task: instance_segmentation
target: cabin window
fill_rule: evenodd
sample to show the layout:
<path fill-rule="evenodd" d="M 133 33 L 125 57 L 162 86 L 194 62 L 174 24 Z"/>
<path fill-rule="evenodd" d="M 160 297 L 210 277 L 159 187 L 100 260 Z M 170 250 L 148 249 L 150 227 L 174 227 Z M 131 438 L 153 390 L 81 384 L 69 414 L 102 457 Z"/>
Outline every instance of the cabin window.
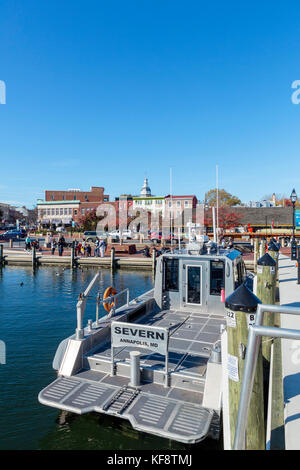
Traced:
<path fill-rule="evenodd" d="M 200 304 L 201 302 L 201 268 L 198 266 L 188 266 L 187 269 L 187 303 L 196 304 Z"/>
<path fill-rule="evenodd" d="M 222 261 L 211 261 L 210 264 L 210 295 L 221 295 L 221 289 L 224 288 L 224 262 Z"/>
<path fill-rule="evenodd" d="M 234 275 L 235 285 L 235 289 L 241 285 L 244 282 L 246 274 L 245 269 L 244 263 L 242 262 L 236 262 L 234 266 Z"/>
<path fill-rule="evenodd" d="M 179 290 L 179 260 L 176 258 L 169 258 L 165 259 L 164 281 L 164 289 L 167 291 L 174 291 L 178 292 Z"/>

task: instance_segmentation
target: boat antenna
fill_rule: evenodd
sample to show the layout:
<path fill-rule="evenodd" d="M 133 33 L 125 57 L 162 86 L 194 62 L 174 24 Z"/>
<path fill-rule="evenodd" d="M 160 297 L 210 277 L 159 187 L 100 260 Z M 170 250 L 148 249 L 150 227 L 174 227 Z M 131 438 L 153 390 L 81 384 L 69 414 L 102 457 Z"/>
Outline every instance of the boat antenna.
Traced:
<path fill-rule="evenodd" d="M 218 179 L 218 165 L 216 165 L 216 213 L 216 242 L 218 247 L 218 237 L 219 219 L 219 191 L 218 184 L 219 186 Z"/>

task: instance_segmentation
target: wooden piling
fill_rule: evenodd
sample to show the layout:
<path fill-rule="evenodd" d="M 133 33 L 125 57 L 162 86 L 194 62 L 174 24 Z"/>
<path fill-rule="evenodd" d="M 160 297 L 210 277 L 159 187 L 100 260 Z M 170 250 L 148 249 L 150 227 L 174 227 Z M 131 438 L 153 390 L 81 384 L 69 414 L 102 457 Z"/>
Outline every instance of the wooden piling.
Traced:
<path fill-rule="evenodd" d="M 115 265 L 115 249 L 113 246 L 111 249 L 111 268 L 114 269 Z"/>
<path fill-rule="evenodd" d="M 278 269 L 278 265 L 279 249 L 275 244 L 274 242 L 270 242 L 269 246 L 268 247 L 268 252 L 271 257 L 275 260 L 275 277 L 277 281 Z"/>
<path fill-rule="evenodd" d="M 266 249 L 266 239 L 262 238 L 264 239 L 261 239 L 260 246 L 259 257 L 262 258 L 260 257 L 264 256 Z"/>
<path fill-rule="evenodd" d="M 4 265 L 4 261 L 3 248 L 3 244 L 0 244 L 0 266 L 3 266 Z"/>
<path fill-rule="evenodd" d="M 227 359 L 228 369 L 228 381 L 229 403 L 231 446 L 233 446 L 236 424 L 245 360 L 245 354 L 248 338 L 248 330 L 249 324 L 253 323 L 255 319 L 257 304 L 262 302 L 242 283 L 226 300 L 225 304 L 227 311 L 227 321 L 228 355 Z M 265 450 L 265 442 L 264 411 L 263 383 L 263 372 L 262 351 L 260 346 L 257 362 L 254 381 L 249 410 L 246 441 L 246 450 Z"/>
<path fill-rule="evenodd" d="M 32 247 L 32 266 L 35 267 L 37 262 L 36 255 L 36 247 L 34 244 Z"/>
<path fill-rule="evenodd" d="M 257 260 L 259 257 L 259 242 L 258 238 L 255 238 L 254 241 L 254 249 L 253 247 L 254 255 L 254 271 L 256 274 L 256 268 L 257 270 L 256 263 L 257 265 Z"/>
<path fill-rule="evenodd" d="M 75 249 L 74 244 L 73 242 L 71 249 L 71 254 L 70 267 L 73 268 L 76 266 L 75 255 Z"/>
<path fill-rule="evenodd" d="M 156 250 L 153 246 L 152 253 L 152 269 L 155 274 L 156 264 Z"/>
<path fill-rule="evenodd" d="M 267 253 L 257 261 L 257 295 L 263 304 L 275 304 L 276 290 L 276 263 L 272 256 L 268 253 Z M 263 357 L 268 364 L 270 363 L 271 346 L 271 342 L 269 337 L 262 337 L 262 353 Z M 263 326 L 274 326 L 274 315 L 270 313 L 266 312 L 264 316 Z"/>

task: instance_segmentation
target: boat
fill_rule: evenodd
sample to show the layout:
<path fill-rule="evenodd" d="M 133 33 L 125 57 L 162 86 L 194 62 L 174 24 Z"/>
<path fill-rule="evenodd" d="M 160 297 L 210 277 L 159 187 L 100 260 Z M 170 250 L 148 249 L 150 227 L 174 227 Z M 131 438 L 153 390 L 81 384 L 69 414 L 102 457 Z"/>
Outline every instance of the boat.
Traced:
<path fill-rule="evenodd" d="M 83 328 L 83 317 L 86 303 L 97 283 L 98 273 L 79 299 L 77 305 L 77 327 L 74 334 L 60 343 L 53 361 L 53 367 L 57 372 L 57 378 L 39 393 L 38 400 L 45 405 L 78 414 L 93 412 L 102 413 L 128 420 L 134 429 L 184 443 L 194 444 L 208 437 L 219 439 L 222 402 L 222 368 L 221 333 L 225 326 L 225 300 L 241 283 L 251 283 L 240 251 L 233 249 L 224 249 L 211 242 L 195 242 L 186 245 L 184 249 L 167 252 L 157 258 L 154 288 L 131 300 L 128 289 L 104 299 L 97 298 L 98 305 L 102 303 L 106 308 L 106 314 L 100 318 L 98 308 L 95 321 L 89 320 L 87 326 Z"/>

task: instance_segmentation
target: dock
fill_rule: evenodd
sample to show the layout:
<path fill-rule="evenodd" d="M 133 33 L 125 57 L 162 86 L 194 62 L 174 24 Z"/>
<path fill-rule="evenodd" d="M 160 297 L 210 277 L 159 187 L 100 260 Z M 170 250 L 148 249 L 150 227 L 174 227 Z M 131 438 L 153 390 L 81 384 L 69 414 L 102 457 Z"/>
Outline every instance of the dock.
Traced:
<path fill-rule="evenodd" d="M 281 339 L 282 353 L 282 374 L 284 402 L 284 418 L 285 440 L 285 446 L 286 450 L 300 450 L 300 440 L 299 436 L 300 426 L 300 342 L 296 340 Z M 297 271 L 296 262 L 291 260 L 289 256 L 280 255 L 279 262 L 279 280 L 280 302 L 281 305 L 300 308 L 300 284 L 297 284 Z M 281 327 L 296 330 L 300 330 L 300 317 L 295 315 L 286 315 L 281 315 Z"/>

